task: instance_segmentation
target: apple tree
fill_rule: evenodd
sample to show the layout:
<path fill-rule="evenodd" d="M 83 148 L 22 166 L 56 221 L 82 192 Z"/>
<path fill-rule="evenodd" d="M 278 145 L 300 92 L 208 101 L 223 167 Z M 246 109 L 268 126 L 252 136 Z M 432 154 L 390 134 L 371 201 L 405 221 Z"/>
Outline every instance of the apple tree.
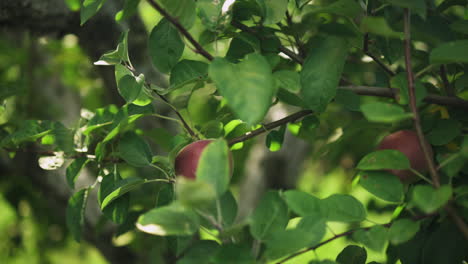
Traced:
<path fill-rule="evenodd" d="M 63 176 L 74 193 L 68 200 L 65 223 L 75 240 L 80 241 L 86 228 L 85 213 L 91 202 L 97 203 L 103 215 L 103 222 L 112 222 L 115 238 L 129 233 L 136 234 L 131 249 L 143 255 L 150 240 L 159 245 L 151 257 L 165 263 L 335 263 L 346 264 L 385 263 L 465 263 L 468 259 L 468 18 L 467 1 L 444 0 L 154 0 L 127 0 L 116 16 L 116 21 L 129 20 L 143 4 L 157 12 L 158 18 L 147 36 L 148 58 L 155 71 L 165 75 L 167 85 L 153 83 L 133 64 L 129 44 L 134 32 L 124 29 L 115 48 L 103 54 L 93 65 L 111 68 L 114 72 L 117 91 L 125 103 L 121 105 L 103 105 L 92 112 L 83 114 L 75 126 L 67 127 L 57 121 L 31 119 L 2 126 L 1 148 L 12 156 L 31 142 L 41 147 L 39 165 L 48 170 L 67 167 Z M 307 157 L 300 167 L 300 174 L 311 175 L 299 181 L 313 180 L 319 169 L 326 178 L 341 166 L 345 175 L 329 193 L 301 185 L 296 177 L 294 186 L 271 186 L 265 190 L 254 185 L 250 189 L 261 197 L 246 214 L 238 214 L 245 195 L 238 186 L 251 171 L 247 166 L 256 142 L 261 141 L 264 151 L 275 152 L 287 147 L 289 136 L 309 147 Z M 79 13 L 82 26 L 93 20 L 110 0 L 82 0 Z M 84 187 L 75 185 L 85 167 L 94 172 L 94 182 Z M 139 122 L 148 119 L 164 120 L 167 127 L 149 130 Z M 169 116 L 160 112 L 161 107 L 171 109 Z M 92 193 L 97 193 L 97 201 L 88 201 Z M 339 248 L 326 250 L 338 242 Z"/>

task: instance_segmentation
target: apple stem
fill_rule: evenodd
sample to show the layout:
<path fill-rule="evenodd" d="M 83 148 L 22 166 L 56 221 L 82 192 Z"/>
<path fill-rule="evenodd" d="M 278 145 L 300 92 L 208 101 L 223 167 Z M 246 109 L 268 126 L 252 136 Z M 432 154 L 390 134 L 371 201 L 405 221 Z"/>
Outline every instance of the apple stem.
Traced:
<path fill-rule="evenodd" d="M 427 178 L 418 171 L 411 168 L 409 170 L 414 174 L 428 183 L 432 185 L 434 185 L 432 181 L 431 180 Z"/>
<path fill-rule="evenodd" d="M 408 83 L 408 88 L 410 100 L 410 107 L 413 114 L 413 122 L 419 141 L 421 149 L 423 150 L 424 156 L 428 164 L 430 174 L 432 178 L 432 185 L 436 188 L 440 188 L 440 182 L 438 173 L 434 162 L 430 154 L 428 147 L 425 143 L 425 140 L 420 121 L 419 113 L 417 108 L 415 91 L 414 80 L 414 76 L 411 65 L 411 35 L 410 12 L 408 8 L 404 8 L 404 30 L 405 38 L 404 43 L 405 57 L 405 61 Z M 445 209 L 457 227 L 463 234 L 466 240 L 468 240 L 468 226 L 453 207 L 449 204 L 446 204 Z"/>

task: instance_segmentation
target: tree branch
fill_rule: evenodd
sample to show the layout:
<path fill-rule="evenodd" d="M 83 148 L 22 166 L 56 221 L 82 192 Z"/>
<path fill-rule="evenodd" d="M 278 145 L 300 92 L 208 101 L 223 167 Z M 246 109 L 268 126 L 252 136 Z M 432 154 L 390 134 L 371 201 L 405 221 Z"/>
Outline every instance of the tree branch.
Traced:
<path fill-rule="evenodd" d="M 280 45 L 278 49 L 278 50 L 286 55 L 290 58 L 297 63 L 302 65 L 304 61 L 304 59 L 300 56 L 287 48 L 281 45 Z M 257 31 L 254 29 L 250 28 L 247 26 L 237 21 L 233 20 L 231 21 L 231 25 L 243 31 L 253 34 L 257 34 Z"/>
<path fill-rule="evenodd" d="M 353 85 L 349 86 L 341 86 L 337 89 L 348 90 L 354 92 L 359 95 L 370 96 L 385 97 L 390 98 L 394 98 L 394 94 L 398 93 L 398 89 L 393 88 L 389 88 L 369 86 L 358 86 Z M 423 100 L 424 102 L 434 104 L 459 108 L 468 110 L 468 101 L 462 99 L 457 97 L 451 97 L 443 96 L 432 94 L 428 94 Z"/>
<path fill-rule="evenodd" d="M 207 60 L 212 61 L 214 58 L 211 54 L 202 47 L 200 43 L 198 43 L 190 33 L 183 26 L 178 20 L 178 19 L 169 14 L 166 10 L 161 7 L 155 0 L 147 0 L 148 3 L 155 9 L 164 17 L 175 26 L 180 33 L 195 47 L 196 52 L 206 58 Z"/>
<path fill-rule="evenodd" d="M 259 135 L 270 130 L 288 123 L 293 122 L 301 118 L 311 114 L 314 112 L 310 110 L 303 110 L 290 115 L 276 121 L 263 125 L 262 127 L 252 131 L 248 132 L 241 136 L 231 139 L 228 143 L 230 146 L 237 143 L 242 142 Z"/>
<path fill-rule="evenodd" d="M 405 8 L 404 13 L 404 29 L 405 39 L 404 43 L 405 57 L 405 61 L 407 74 L 409 95 L 410 99 L 410 107 L 413 113 L 414 126 L 419 140 L 420 146 L 423 151 L 424 156 L 428 164 L 430 173 L 434 187 L 439 189 L 440 185 L 439 176 L 432 158 L 431 157 L 428 147 L 425 143 L 426 143 L 420 122 L 420 119 L 416 103 L 416 99 L 414 83 L 414 77 L 411 64 L 411 48 L 410 15 L 409 9 Z M 468 241 L 468 227 L 462 218 L 458 215 L 457 211 L 452 208 L 450 204 L 446 204 L 445 208 L 452 220 Z"/>
<path fill-rule="evenodd" d="M 363 44 L 363 50 L 364 54 L 372 58 L 374 62 L 375 62 L 391 77 L 395 76 L 396 74 L 386 65 L 378 58 L 369 51 L 369 35 L 367 34 L 365 34 Z"/>

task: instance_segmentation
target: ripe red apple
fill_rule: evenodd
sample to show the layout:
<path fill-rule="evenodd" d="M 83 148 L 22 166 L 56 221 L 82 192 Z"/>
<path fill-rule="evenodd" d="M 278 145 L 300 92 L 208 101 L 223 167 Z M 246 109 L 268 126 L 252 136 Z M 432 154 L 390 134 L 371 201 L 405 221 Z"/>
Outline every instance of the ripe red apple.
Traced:
<path fill-rule="evenodd" d="M 418 171 L 422 173 L 426 172 L 428 169 L 428 164 L 425 159 L 424 154 L 420 146 L 417 134 L 413 131 L 409 130 L 400 130 L 389 135 L 384 138 L 380 143 L 378 147 L 379 150 L 386 149 L 392 149 L 397 150 L 401 152 L 406 155 L 410 162 L 411 168 Z M 402 182 L 408 183 L 413 182 L 419 179 L 416 175 L 409 170 L 387 170 L 391 173 L 399 177 Z M 430 153 L 431 158 L 433 158 L 433 152 L 430 144 L 426 141 L 425 143 Z"/>
<path fill-rule="evenodd" d="M 186 178 L 191 179 L 196 179 L 196 173 L 198 165 L 201 155 L 203 151 L 213 140 L 209 139 L 207 140 L 202 140 L 196 141 L 184 147 L 177 155 L 175 161 L 175 169 L 176 175 L 180 175 Z M 232 154 L 229 150 L 230 175 L 232 175 L 233 163 Z"/>

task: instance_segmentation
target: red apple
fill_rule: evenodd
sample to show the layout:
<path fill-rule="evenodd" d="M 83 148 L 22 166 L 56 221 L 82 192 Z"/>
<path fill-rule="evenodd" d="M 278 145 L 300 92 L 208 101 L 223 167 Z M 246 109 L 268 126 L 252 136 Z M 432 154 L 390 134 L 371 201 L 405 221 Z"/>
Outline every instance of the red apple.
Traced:
<path fill-rule="evenodd" d="M 380 143 L 378 147 L 379 150 L 386 149 L 392 149 L 397 150 L 401 152 L 406 155 L 410 162 L 411 168 L 422 173 L 426 172 L 428 169 L 428 164 L 425 159 L 424 154 L 420 146 L 417 134 L 413 131 L 409 130 L 402 130 L 393 133 L 385 137 Z M 389 172 L 399 177 L 402 182 L 408 183 L 413 182 L 419 179 L 414 173 L 409 170 L 389 170 Z M 426 141 L 425 143 L 430 153 L 431 158 L 433 158 L 433 152 L 430 144 Z"/>
<path fill-rule="evenodd" d="M 186 178 L 191 179 L 196 179 L 196 173 L 198 165 L 201 155 L 203 151 L 213 140 L 207 139 L 209 140 L 202 140 L 196 141 L 184 147 L 177 155 L 175 161 L 175 169 L 176 175 L 180 175 Z M 232 154 L 229 150 L 230 175 L 232 175 L 233 162 L 232 158 Z"/>

